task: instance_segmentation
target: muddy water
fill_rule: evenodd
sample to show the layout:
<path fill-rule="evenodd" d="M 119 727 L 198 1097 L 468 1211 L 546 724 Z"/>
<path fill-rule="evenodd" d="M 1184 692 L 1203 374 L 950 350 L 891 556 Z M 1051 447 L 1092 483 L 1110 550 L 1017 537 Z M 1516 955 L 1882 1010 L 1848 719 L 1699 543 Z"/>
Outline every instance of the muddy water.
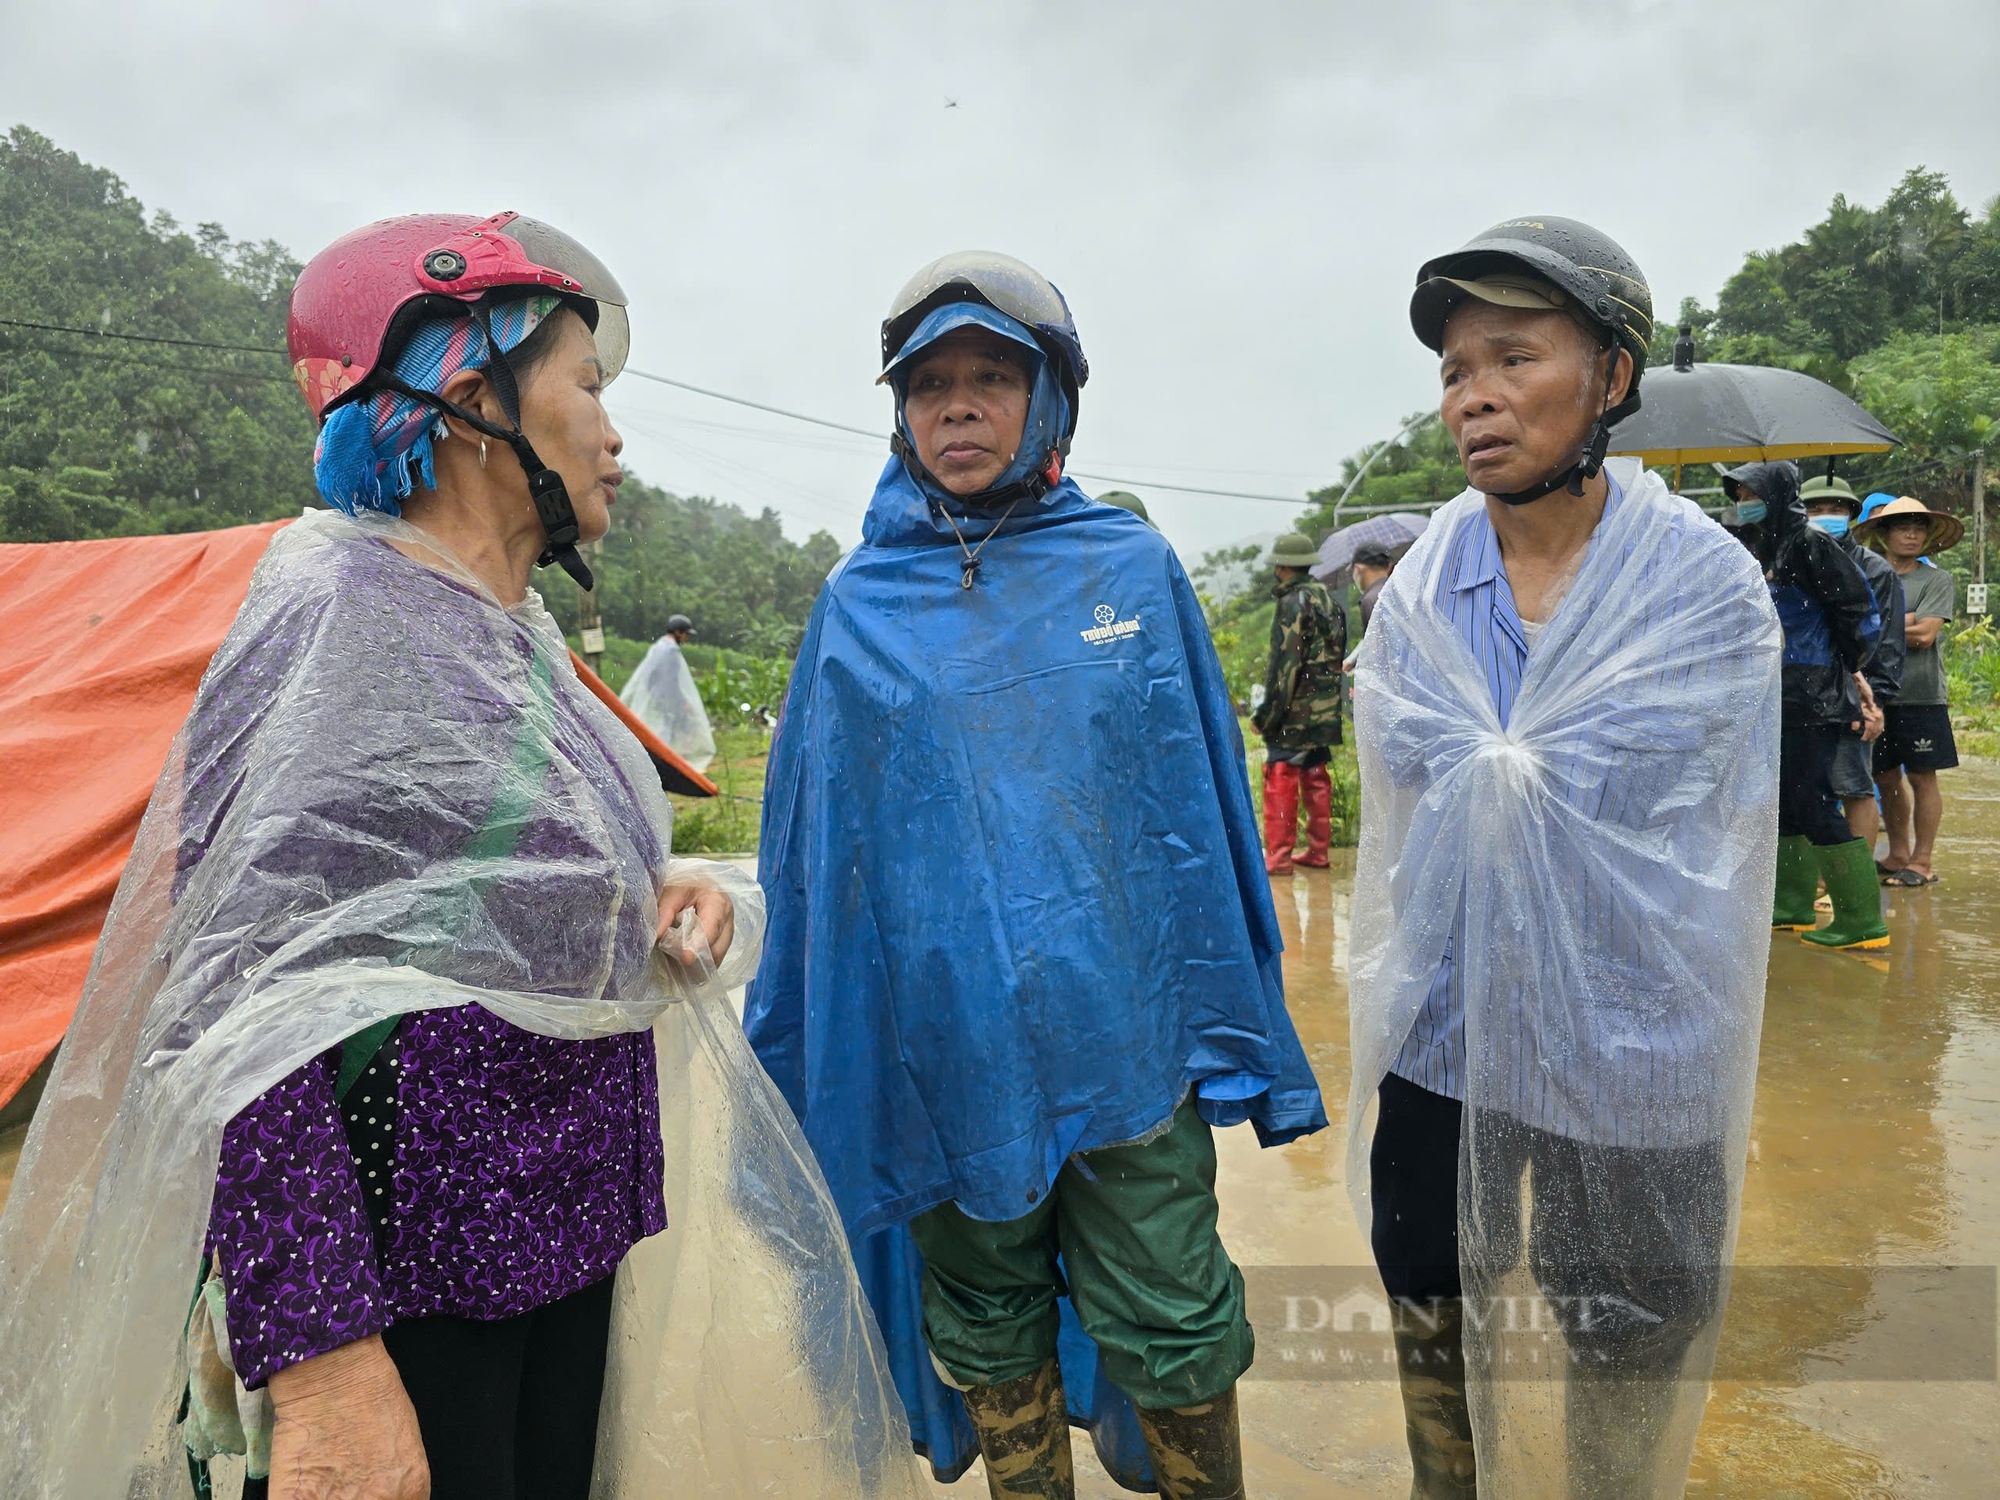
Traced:
<path fill-rule="evenodd" d="M 1774 941 L 1738 1262 L 1745 1266 L 1826 1267 L 1823 1277 L 1739 1278 L 1730 1307 L 1722 1357 L 1756 1376 L 1717 1383 L 1699 1442 L 1689 1494 L 1735 1497 L 1986 1496 L 2000 1494 L 2000 1386 L 1992 1380 L 1874 1379 L 1889 1359 L 1907 1363 L 1912 1323 L 1962 1359 L 1968 1338 L 1993 1358 L 1992 1266 L 2000 1257 L 2000 856 L 2000 763 L 1983 763 L 1948 774 L 1937 887 L 1892 893 L 1890 949 L 1863 955 L 1820 953 L 1787 936 Z M 1339 1143 L 1348 1067 L 1344 974 L 1351 868 L 1299 875 L 1277 889 L 1292 1014 L 1324 1088 L 1336 1129 L 1275 1151 L 1260 1151 L 1247 1127 L 1220 1133 L 1222 1233 L 1245 1265 L 1365 1266 L 1370 1259 L 1345 1198 Z M 1405 1496 L 1410 1482 L 1396 1387 L 1387 1381 L 1267 1381 L 1252 1378 L 1241 1387 L 1249 1494 L 1268 1500 Z M 1078 1442 L 1079 1495 L 1121 1495 Z M 1983 1304 L 1934 1267 L 1986 1266 Z M 4 1196 L 22 1140 L 20 1129 L 0 1133 L 0 1196 Z M 940 1495 L 984 1495 L 979 1468 Z"/>
<path fill-rule="evenodd" d="M 1826 1268 L 1822 1274 L 1740 1275 L 1729 1309 L 1722 1359 L 1753 1378 L 1717 1382 L 1700 1436 L 1688 1494 L 1727 1497 L 2000 1496 L 2000 1387 L 1991 1379 L 1870 1379 L 1912 1361 L 1912 1342 L 1934 1334 L 1957 1367 L 1994 1358 L 1993 1265 L 2000 1255 L 2000 763 L 1987 762 L 1948 773 L 1937 887 L 1890 893 L 1891 948 L 1866 955 L 1823 953 L 1788 935 L 1774 938 L 1738 1263 L 1748 1267 Z M 1247 1127 L 1220 1133 L 1222 1229 L 1243 1265 L 1367 1265 L 1370 1259 L 1345 1198 L 1341 1142 L 1348 1067 L 1344 971 L 1351 868 L 1279 884 L 1291 1010 L 1324 1089 L 1336 1129 L 1276 1151 L 1260 1151 Z M 1306 1382 L 1249 1379 L 1242 1386 L 1247 1490 L 1261 1500 L 1403 1499 L 1410 1483 L 1396 1386 L 1380 1380 Z M 1097 1498 L 1125 1494 L 1104 1477 L 1078 1434 L 1078 1494 Z M 1984 1299 L 1930 1268 L 1984 1266 Z M 984 1495 L 978 1469 L 939 1495 Z"/>

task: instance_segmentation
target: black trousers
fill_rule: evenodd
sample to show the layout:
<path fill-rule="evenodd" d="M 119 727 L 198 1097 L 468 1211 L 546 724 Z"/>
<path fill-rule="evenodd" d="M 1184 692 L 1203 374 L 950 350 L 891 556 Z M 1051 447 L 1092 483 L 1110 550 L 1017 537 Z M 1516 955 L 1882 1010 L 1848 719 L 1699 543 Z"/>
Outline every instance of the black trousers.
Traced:
<path fill-rule="evenodd" d="M 431 1500 L 587 1500 L 591 1482 L 615 1277 L 610 1277 L 531 1312 L 492 1322 L 453 1316 L 421 1318 L 392 1325 L 382 1336 L 417 1414 L 431 1477 Z"/>
<path fill-rule="evenodd" d="M 1850 842 L 1854 837 L 1833 787 L 1834 760 L 1844 731 L 1839 725 L 1785 724 L 1781 732 L 1778 820 L 1780 837 L 1805 835 L 1814 846 L 1827 847 Z"/>
<path fill-rule="evenodd" d="M 1604 1318 L 1565 1333 L 1570 1345 L 1627 1374 L 1671 1373 L 1716 1306 L 1720 1291 L 1720 1253 L 1727 1220 L 1727 1188 L 1720 1143 L 1660 1150 L 1592 1146 L 1495 1117 L 1483 1126 L 1488 1159 L 1519 1162 L 1512 1203 L 1490 1203 L 1496 1244 L 1508 1243 L 1506 1216 L 1520 1214 L 1520 1177 L 1531 1178 L 1534 1207 L 1527 1237 L 1530 1268 L 1545 1297 L 1591 1298 L 1590 1306 L 1635 1307 L 1642 1315 L 1629 1319 Z M 1378 1122 L 1371 1151 L 1372 1247 L 1389 1296 L 1418 1305 L 1461 1296 L 1457 1203 L 1462 1104 L 1390 1073 L 1380 1086 Z"/>

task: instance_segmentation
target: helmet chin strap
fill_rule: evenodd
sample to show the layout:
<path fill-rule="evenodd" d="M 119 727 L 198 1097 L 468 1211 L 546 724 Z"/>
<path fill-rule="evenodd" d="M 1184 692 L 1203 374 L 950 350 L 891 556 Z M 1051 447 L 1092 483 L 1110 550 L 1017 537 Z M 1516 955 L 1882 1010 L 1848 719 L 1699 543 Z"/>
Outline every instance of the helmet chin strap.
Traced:
<path fill-rule="evenodd" d="M 1523 506 L 1562 489 L 1579 498 L 1584 493 L 1584 483 L 1601 473 L 1610 438 L 1611 428 L 1640 408 L 1636 391 L 1632 391 L 1615 407 L 1609 405 L 1609 384 L 1620 345 L 1613 343 L 1610 351 L 1611 359 L 1606 378 L 1605 407 L 1600 413 L 1576 459 L 1556 474 L 1527 489 L 1490 496 L 1509 506 Z"/>
<path fill-rule="evenodd" d="M 562 477 L 542 462 L 521 429 L 518 389 L 510 363 L 493 338 L 486 306 L 475 303 L 472 314 L 486 336 L 492 357 L 484 371 L 510 420 L 511 428 L 503 427 L 462 406 L 408 385 L 390 371 L 379 377 L 380 383 L 404 396 L 430 406 L 461 421 L 485 435 L 503 441 L 513 450 L 527 478 L 530 496 L 545 533 L 546 545 L 535 563 L 539 568 L 558 564 L 583 590 L 594 590 L 594 575 L 578 553 L 579 523 Z"/>

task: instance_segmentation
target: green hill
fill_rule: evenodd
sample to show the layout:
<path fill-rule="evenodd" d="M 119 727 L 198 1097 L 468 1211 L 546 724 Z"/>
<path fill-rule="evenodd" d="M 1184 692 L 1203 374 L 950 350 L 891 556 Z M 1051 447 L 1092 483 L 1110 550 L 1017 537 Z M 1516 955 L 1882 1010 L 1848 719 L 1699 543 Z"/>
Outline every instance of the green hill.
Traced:
<path fill-rule="evenodd" d="M 284 348 L 287 298 L 300 264 L 282 245 L 231 240 L 222 226 L 205 222 L 189 234 L 165 211 L 148 212 L 114 176 L 21 125 L 0 140 L 0 541 L 45 541 L 210 529 L 294 515 L 320 503 L 310 475 L 314 427 L 289 374 Z M 704 643 L 762 656 L 789 655 L 839 545 L 823 531 L 799 545 L 785 537 L 775 511 L 754 516 L 721 501 L 677 496 L 634 480 L 625 484 L 596 564 L 603 623 L 616 634 L 650 642 L 677 611 L 697 619 Z M 553 570 L 537 579 L 566 628 L 575 625 L 576 589 Z"/>

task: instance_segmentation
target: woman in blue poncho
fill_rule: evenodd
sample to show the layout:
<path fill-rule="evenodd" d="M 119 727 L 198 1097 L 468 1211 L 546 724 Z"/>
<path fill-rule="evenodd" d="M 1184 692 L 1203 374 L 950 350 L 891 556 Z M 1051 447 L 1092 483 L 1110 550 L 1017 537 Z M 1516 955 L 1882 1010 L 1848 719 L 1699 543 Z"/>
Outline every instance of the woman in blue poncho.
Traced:
<path fill-rule="evenodd" d="M 1233 710 L 1196 598 L 1166 541 L 1133 514 L 1091 500 L 1062 475 L 1087 366 L 1061 293 L 1023 263 L 972 252 L 935 261 L 904 287 L 883 327 L 884 380 L 896 394 L 897 431 L 856 548 L 827 583 L 805 637 L 768 779 L 763 850 L 772 928 L 745 1022 L 758 1054 L 802 1120 L 838 1203 L 885 1332 L 919 1445 L 950 1478 L 970 1463 L 961 1417 L 939 1401 L 938 1376 L 962 1391 L 994 1495 L 1070 1495 L 1067 1425 L 1130 1397 L 1160 1489 L 1171 1496 L 1236 1496 L 1242 1482 L 1233 1385 L 1253 1359 L 1241 1277 L 1218 1239 L 1212 1128 L 1250 1121 L 1268 1146 L 1325 1126 L 1320 1096 L 1285 1009 L 1276 930 Z M 1093 1390 L 1056 1355 L 1065 1294 L 1105 1380 Z"/>

